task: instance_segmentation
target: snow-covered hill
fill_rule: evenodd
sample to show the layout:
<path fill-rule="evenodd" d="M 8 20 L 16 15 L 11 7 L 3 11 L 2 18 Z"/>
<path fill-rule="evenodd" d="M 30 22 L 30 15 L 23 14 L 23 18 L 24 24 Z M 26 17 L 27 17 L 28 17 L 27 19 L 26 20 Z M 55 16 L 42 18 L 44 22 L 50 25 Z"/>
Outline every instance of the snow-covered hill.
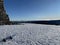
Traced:
<path fill-rule="evenodd" d="M 0 41 L 0 45 L 60 45 L 60 26 L 44 25 L 38 24 L 25 24 L 23 25 L 8 25 L 0 26 Z M 12 36 L 12 39 L 7 39 L 6 42 L 1 41 L 3 39 L 8 37 L 11 36 Z"/>

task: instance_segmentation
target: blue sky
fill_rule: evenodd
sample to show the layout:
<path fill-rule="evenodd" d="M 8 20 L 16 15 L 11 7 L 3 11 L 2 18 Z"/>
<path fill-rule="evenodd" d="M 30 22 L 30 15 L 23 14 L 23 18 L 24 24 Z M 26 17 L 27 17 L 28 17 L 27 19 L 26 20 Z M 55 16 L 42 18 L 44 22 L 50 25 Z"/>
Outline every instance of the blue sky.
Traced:
<path fill-rule="evenodd" d="M 10 20 L 47 20 L 56 19 L 60 19 L 60 0 L 5 0 L 4 5 L 5 3 L 5 9 L 10 18 Z"/>

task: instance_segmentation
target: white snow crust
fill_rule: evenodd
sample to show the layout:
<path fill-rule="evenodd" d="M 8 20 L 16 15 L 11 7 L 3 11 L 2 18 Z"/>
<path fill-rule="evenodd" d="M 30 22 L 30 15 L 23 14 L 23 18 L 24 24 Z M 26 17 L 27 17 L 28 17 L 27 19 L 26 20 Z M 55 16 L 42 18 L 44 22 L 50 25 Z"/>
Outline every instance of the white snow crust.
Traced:
<path fill-rule="evenodd" d="M 60 26 L 48 25 L 34 24 L 26 24 L 22 25 L 8 25 L 0 26 L 0 41 L 4 38 L 8 37 L 9 36 L 16 35 L 12 37 L 14 38 L 12 40 L 8 40 L 5 42 L 0 42 L 0 45 L 60 45 Z"/>

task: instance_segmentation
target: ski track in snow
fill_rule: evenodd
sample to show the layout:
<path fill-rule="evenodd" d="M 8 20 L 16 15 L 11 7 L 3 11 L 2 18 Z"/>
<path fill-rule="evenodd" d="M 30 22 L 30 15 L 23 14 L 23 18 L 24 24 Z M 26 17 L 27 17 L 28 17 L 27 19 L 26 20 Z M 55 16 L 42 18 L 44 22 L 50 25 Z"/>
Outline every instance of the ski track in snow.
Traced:
<path fill-rule="evenodd" d="M 12 37 L 14 38 L 12 40 L 8 40 L 5 42 L 0 42 L 0 45 L 60 45 L 60 26 L 48 25 L 34 24 L 25 24 L 23 25 L 8 25 L 0 26 L 0 40 L 3 40 L 1 39 L 8 37 L 9 36 L 16 35 Z"/>

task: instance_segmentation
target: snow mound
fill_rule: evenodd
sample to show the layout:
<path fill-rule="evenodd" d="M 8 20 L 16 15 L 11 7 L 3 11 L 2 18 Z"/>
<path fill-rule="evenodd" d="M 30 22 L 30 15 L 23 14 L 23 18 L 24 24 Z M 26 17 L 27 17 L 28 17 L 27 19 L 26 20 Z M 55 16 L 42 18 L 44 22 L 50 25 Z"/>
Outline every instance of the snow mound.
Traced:
<path fill-rule="evenodd" d="M 60 45 L 60 26 L 44 25 L 36 24 L 26 24 L 24 25 L 10 25 L 0 26 L 0 41 L 5 38 L 9 36 L 12 36 L 13 39 L 9 40 L 8 38 L 6 41 L 7 42 L 2 42 L 4 41 L 0 42 L 0 45 Z M 13 35 L 14 35 L 14 36 L 13 37 Z"/>

